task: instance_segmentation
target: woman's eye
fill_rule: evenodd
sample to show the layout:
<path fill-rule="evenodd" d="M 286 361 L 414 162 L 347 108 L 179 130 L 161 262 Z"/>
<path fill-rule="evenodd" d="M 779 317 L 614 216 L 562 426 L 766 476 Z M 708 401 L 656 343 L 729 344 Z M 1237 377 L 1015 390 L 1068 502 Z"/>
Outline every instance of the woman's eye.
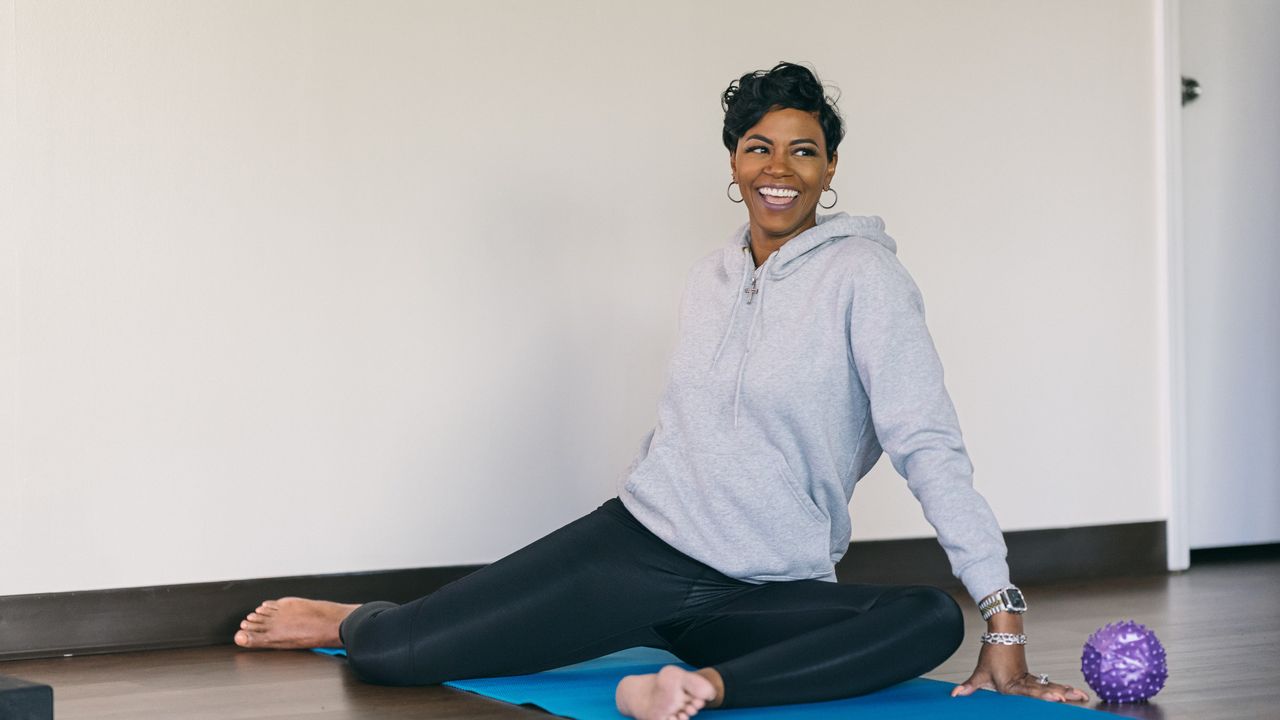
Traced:
<path fill-rule="evenodd" d="M 748 153 L 768 153 L 768 148 L 761 145 L 757 146 L 748 147 L 745 152 Z"/>
<path fill-rule="evenodd" d="M 797 148 L 796 153 L 803 156 L 812 156 L 816 155 L 816 150 L 812 148 Z"/>

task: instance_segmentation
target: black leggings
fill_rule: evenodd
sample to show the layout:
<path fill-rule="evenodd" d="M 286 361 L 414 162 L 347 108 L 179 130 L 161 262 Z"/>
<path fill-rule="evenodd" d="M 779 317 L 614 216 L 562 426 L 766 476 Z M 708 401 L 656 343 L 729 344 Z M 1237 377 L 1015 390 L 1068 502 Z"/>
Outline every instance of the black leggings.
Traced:
<path fill-rule="evenodd" d="M 430 685 L 458 679 L 531 673 L 576 663 L 636 645 L 666 649 L 694 667 L 714 667 L 724 679 L 724 706 L 752 706 L 829 700 L 867 693 L 925 673 L 949 658 L 964 637 L 961 611 L 948 594 L 930 587 L 892 587 L 804 581 L 752 584 L 732 579 L 670 547 L 642 526 L 615 497 L 593 512 L 522 549 L 427 596 L 401 606 L 381 601 L 362 605 L 342 623 L 341 634 L 355 673 L 368 682 L 396 685 Z"/>

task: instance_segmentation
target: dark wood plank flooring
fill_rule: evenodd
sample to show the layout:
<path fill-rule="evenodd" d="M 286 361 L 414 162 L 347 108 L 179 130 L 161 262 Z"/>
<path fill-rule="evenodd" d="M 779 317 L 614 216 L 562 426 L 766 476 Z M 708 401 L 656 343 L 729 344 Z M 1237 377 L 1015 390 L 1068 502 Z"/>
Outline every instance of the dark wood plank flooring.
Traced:
<path fill-rule="evenodd" d="M 1096 699 L 1089 705 L 1132 717 L 1175 720 L 1280 719 L 1280 558 L 1199 562 L 1189 572 L 1179 574 L 1026 588 L 1033 609 L 1027 620 L 1033 669 L 1083 687 L 1078 663 L 1083 642 L 1094 629 L 1108 622 L 1132 618 L 1154 629 L 1168 650 L 1171 680 L 1151 704 L 1102 707 Z M 356 682 L 343 661 L 304 652 L 246 652 L 227 645 L 214 647 L 0 663 L 0 673 L 54 686 L 56 718 L 201 719 L 243 719 L 520 718 L 543 714 L 444 688 L 382 688 Z M 983 624 L 972 616 L 965 647 L 929 676 L 953 682 L 964 681 L 972 669 Z"/>

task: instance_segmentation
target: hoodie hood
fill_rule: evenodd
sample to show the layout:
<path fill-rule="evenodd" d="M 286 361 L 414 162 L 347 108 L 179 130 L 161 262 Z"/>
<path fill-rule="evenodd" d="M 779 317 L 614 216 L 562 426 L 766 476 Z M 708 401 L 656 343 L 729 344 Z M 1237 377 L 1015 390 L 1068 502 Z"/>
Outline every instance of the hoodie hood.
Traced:
<path fill-rule="evenodd" d="M 768 263 L 768 276 L 775 279 L 785 277 L 795 271 L 812 257 L 813 251 L 829 243 L 848 237 L 861 237 L 876 242 L 896 255 L 897 244 L 885 231 L 884 221 L 878 216 L 852 216 L 842 212 L 833 214 L 816 216 L 817 225 L 786 242 Z M 744 250 L 749 248 L 749 223 L 741 226 L 733 235 L 723 254 L 725 271 L 732 276 L 740 271 Z"/>
<path fill-rule="evenodd" d="M 747 304 L 752 305 L 751 318 L 746 335 L 745 350 L 739 359 L 733 406 L 734 427 L 738 426 L 745 373 L 749 357 L 757 341 L 763 334 L 766 289 L 770 282 L 786 278 L 805 264 L 820 248 L 848 237 L 861 237 L 880 244 L 896 256 L 896 242 L 884 232 L 884 222 L 879 216 L 859 217 L 839 213 L 817 216 L 815 226 L 788 241 L 757 269 L 749 245 L 749 224 L 744 225 L 735 233 L 729 246 L 723 252 L 723 264 L 728 277 L 740 276 L 740 284 L 733 289 L 734 301 L 720 341 L 711 363 L 712 369 L 718 364 L 731 338 L 745 293 Z"/>

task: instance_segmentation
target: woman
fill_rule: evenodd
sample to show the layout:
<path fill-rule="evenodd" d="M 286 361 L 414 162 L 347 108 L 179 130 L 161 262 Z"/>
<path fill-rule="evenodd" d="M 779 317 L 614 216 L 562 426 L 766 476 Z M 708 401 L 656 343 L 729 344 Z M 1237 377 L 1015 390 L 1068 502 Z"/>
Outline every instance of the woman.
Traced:
<path fill-rule="evenodd" d="M 878 218 L 815 214 L 835 174 L 844 125 L 815 75 L 803 66 L 782 63 L 770 70 L 746 74 L 725 91 L 723 140 L 730 153 L 730 199 L 745 204 L 749 220 L 727 247 L 704 258 L 691 271 L 681 311 L 680 335 L 654 429 L 623 477 L 620 495 L 574 523 L 426 597 L 404 605 L 376 602 L 357 606 L 291 598 L 266 602 L 246 618 L 234 640 L 243 647 L 286 648 L 344 645 L 356 674 L 371 682 L 409 685 L 542 671 L 638 645 L 668 649 L 698 670 L 668 666 L 657 674 L 626 677 L 617 687 L 617 708 L 628 717 L 686 719 L 704 708 L 822 701 L 867 693 L 925 673 L 952 655 L 964 636 L 960 609 L 948 595 L 934 588 L 835 584 L 834 567 L 851 539 L 847 508 L 855 485 L 885 451 L 921 503 L 958 576 L 989 621 L 975 672 L 952 695 L 988 688 L 1059 701 L 1088 699 L 1083 692 L 1026 672 L 1021 595 L 1009 582 L 1003 538 L 987 503 L 972 489 L 972 471 L 924 318 L 922 300 Z"/>

